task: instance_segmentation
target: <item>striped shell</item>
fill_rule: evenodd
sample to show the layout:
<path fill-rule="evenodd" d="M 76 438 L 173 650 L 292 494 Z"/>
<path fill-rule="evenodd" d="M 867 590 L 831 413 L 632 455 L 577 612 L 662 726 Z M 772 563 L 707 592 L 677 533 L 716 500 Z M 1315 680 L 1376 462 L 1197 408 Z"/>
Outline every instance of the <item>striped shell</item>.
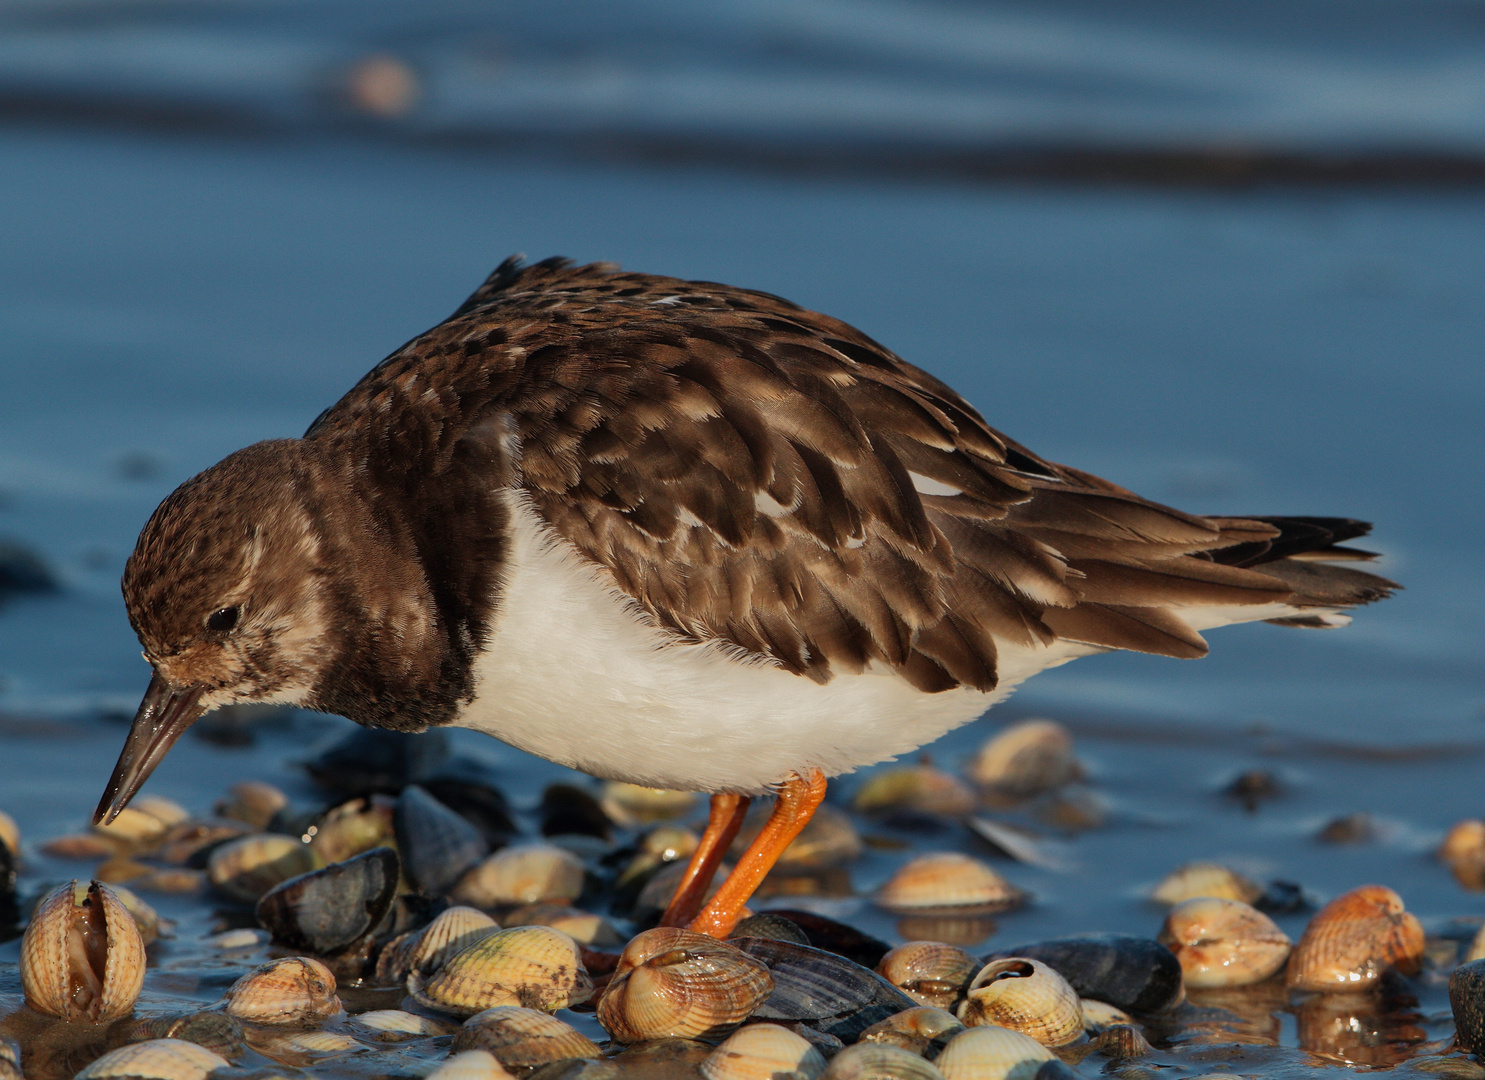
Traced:
<path fill-rule="evenodd" d="M 1062 976 L 1040 961 L 1017 957 L 992 960 L 975 976 L 956 1015 L 969 1027 L 994 1025 L 1020 1032 L 1047 1046 L 1064 1046 L 1083 1036 L 1083 1019 L 1079 996 Z"/>
<path fill-rule="evenodd" d="M 1267 979 L 1283 966 L 1290 952 L 1290 941 L 1274 922 L 1261 912 L 1241 901 L 1207 897 L 1183 901 L 1171 909 L 1157 939 L 1169 948 L 1181 964 L 1186 986 L 1199 989 L 1247 985 Z"/>
<path fill-rule="evenodd" d="M 126 1045 L 103 1055 L 76 1074 L 75 1080 L 123 1080 L 127 1078 L 145 1080 L 203 1080 L 211 1071 L 228 1066 L 227 1061 L 211 1051 L 194 1043 L 175 1039 L 157 1039 Z"/>
<path fill-rule="evenodd" d="M 1194 862 L 1180 867 L 1165 877 L 1152 891 L 1151 898 L 1158 902 L 1173 905 L 1195 898 L 1208 897 L 1238 901 L 1251 904 L 1262 894 L 1262 888 L 1254 882 L 1226 866 L 1208 862 Z"/>
<path fill-rule="evenodd" d="M 1366 989 L 1376 984 L 1390 966 L 1410 975 L 1419 971 L 1424 945 L 1424 932 L 1416 917 L 1405 911 L 1402 899 L 1392 890 L 1382 886 L 1366 885 L 1339 896 L 1315 914 L 1292 953 L 1286 979 L 1290 987 L 1311 990 Z"/>
<path fill-rule="evenodd" d="M 928 1058 L 934 1057 L 947 1041 L 965 1029 L 965 1025 L 947 1011 L 937 1008 L 921 1006 L 896 1013 L 866 1028 L 859 1037 L 859 1041 L 893 1045 Z"/>
<path fill-rule="evenodd" d="M 700 1065 L 700 1071 L 707 1080 L 815 1080 L 825 1069 L 826 1063 L 819 1051 L 807 1040 L 779 1025 L 766 1023 L 749 1025 L 735 1032 L 716 1048 Z"/>
<path fill-rule="evenodd" d="M 1083 997 L 1080 1002 L 1083 1014 L 1085 1032 L 1094 1033 L 1111 1026 L 1132 1024 L 1133 1020 L 1125 1011 L 1107 1003 Z"/>
<path fill-rule="evenodd" d="M 503 1006 L 485 1010 L 469 1018 L 455 1035 L 451 1047 L 453 1053 L 474 1050 L 488 1051 L 506 1069 L 526 1070 L 549 1062 L 575 1058 L 596 1058 L 601 1056 L 600 1048 L 576 1029 L 545 1012 L 521 1007 Z"/>
<path fill-rule="evenodd" d="M 426 926 L 395 938 L 383 948 L 376 965 L 376 979 L 383 984 L 402 984 L 415 971 L 425 977 L 435 971 L 456 954 L 500 929 L 499 923 L 488 915 L 471 907 L 455 906 L 442 912 Z"/>
<path fill-rule="evenodd" d="M 877 972 L 922 1005 L 943 1009 L 951 1009 L 981 966 L 979 960 L 964 950 L 956 946 L 934 941 L 911 941 L 888 952 L 877 965 Z"/>
<path fill-rule="evenodd" d="M 956 852 L 938 852 L 917 857 L 901 867 L 877 893 L 876 900 L 880 906 L 894 913 L 911 915 L 935 912 L 962 914 L 987 914 L 1014 907 L 1022 901 L 1024 895 L 984 862 Z"/>
<path fill-rule="evenodd" d="M 427 1076 L 424 1080 L 515 1080 L 512 1076 L 488 1050 L 468 1050 L 451 1056 Z"/>
<path fill-rule="evenodd" d="M 584 889 L 584 867 L 581 859 L 565 849 L 549 844 L 531 844 L 507 847 L 487 857 L 473 867 L 450 891 L 451 898 L 457 902 L 481 908 L 545 902 L 566 903 L 576 899 Z"/>
<path fill-rule="evenodd" d="M 259 1024 L 312 1026 L 341 1011 L 335 976 L 322 962 L 308 957 L 290 957 L 269 962 L 242 977 L 229 988 L 226 997 L 226 1012 L 240 1020 Z"/>
<path fill-rule="evenodd" d="M 662 927 L 643 932 L 629 942 L 597 1010 L 599 1021 L 617 1042 L 632 1043 L 660 1037 L 716 1038 L 738 1025 L 769 997 L 775 983 L 765 964 L 732 945 L 683 929 Z"/>
<path fill-rule="evenodd" d="M 1006 727 L 982 746 L 967 769 L 971 780 L 982 787 L 1010 798 L 1024 798 L 1057 788 L 1077 778 L 1080 771 L 1074 755 L 1071 734 L 1061 725 L 1049 720 L 1029 720 Z"/>
<path fill-rule="evenodd" d="M 129 1014 L 142 989 L 146 963 L 144 940 L 133 917 L 111 889 L 95 881 L 84 890 L 75 880 L 51 893 L 38 905 L 21 943 L 20 971 L 25 1001 L 37 1012 L 71 1021 L 108 1022 Z"/>
<path fill-rule="evenodd" d="M 431 1008 L 465 1017 L 499 1006 L 522 1006 L 550 1012 L 586 1001 L 591 996 L 592 982 L 582 963 L 579 947 L 570 936 L 544 926 L 524 926 L 495 931 L 456 954 L 425 980 L 416 970 L 408 976 L 408 990 L 417 1001 Z"/>
<path fill-rule="evenodd" d="M 1042 1044 L 1020 1033 L 999 1027 L 988 1026 L 972 1028 L 953 1038 L 935 1062 L 946 1080 L 1032 1080 L 1045 1062 L 1055 1060 L 1055 1056 Z"/>
<path fill-rule="evenodd" d="M 895 1046 L 871 1043 L 858 1043 L 838 1053 L 821 1076 L 821 1080 L 945 1080 L 938 1068 L 921 1057 Z"/>

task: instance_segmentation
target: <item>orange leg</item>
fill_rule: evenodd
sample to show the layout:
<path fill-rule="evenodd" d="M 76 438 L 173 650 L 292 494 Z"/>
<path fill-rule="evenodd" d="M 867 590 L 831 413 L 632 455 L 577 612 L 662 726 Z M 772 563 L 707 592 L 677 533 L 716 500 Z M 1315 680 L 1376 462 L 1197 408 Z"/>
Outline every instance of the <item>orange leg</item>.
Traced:
<path fill-rule="evenodd" d="M 748 900 L 767 875 L 783 852 L 808 823 L 825 796 L 827 778 L 818 770 L 811 770 L 806 776 L 791 775 L 781 786 L 773 812 L 758 837 L 749 847 L 711 901 L 689 925 L 689 929 L 724 940 L 735 927 Z"/>
<path fill-rule="evenodd" d="M 684 927 L 694 918 L 703 905 L 706 893 L 724 856 L 740 829 L 752 798 L 729 793 L 712 795 L 707 826 L 668 907 L 658 925 L 669 927 Z"/>

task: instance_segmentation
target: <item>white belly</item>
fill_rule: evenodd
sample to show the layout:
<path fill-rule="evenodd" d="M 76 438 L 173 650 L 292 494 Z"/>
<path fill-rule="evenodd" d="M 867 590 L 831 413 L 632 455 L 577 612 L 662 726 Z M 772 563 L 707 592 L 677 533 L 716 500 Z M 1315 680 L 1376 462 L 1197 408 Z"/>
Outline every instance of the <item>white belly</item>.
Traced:
<path fill-rule="evenodd" d="M 477 661 L 476 697 L 456 721 L 539 756 L 602 777 L 679 790 L 762 792 L 792 772 L 813 767 L 833 776 L 913 750 L 978 715 L 1033 673 L 1096 650 L 1074 642 L 1048 648 L 1002 650 L 1000 687 L 991 695 L 965 689 L 926 695 L 888 672 L 837 676 L 824 686 L 716 643 L 685 643 L 647 621 L 636 606 L 539 519 L 524 500 L 512 495 L 512 546 L 487 648 Z"/>

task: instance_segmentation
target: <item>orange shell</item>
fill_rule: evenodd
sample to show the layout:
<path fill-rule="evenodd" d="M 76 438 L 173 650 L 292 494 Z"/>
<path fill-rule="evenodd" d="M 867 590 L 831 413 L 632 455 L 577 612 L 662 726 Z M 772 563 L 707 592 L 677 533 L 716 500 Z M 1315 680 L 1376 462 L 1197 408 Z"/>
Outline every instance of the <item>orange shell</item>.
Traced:
<path fill-rule="evenodd" d="M 1290 958 L 1286 982 L 1290 987 L 1311 990 L 1366 989 L 1376 984 L 1385 970 L 1393 968 L 1411 975 L 1420 969 L 1425 935 L 1416 917 L 1404 910 L 1403 900 L 1392 889 L 1367 884 L 1335 898 L 1312 918 Z"/>

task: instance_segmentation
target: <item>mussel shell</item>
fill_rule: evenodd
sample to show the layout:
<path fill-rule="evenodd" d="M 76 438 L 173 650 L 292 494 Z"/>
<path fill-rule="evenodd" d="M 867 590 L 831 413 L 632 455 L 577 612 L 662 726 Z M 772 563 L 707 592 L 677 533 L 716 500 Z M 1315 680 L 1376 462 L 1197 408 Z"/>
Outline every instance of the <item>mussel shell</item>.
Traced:
<path fill-rule="evenodd" d="M 512 818 L 507 798 L 497 786 L 488 768 L 471 758 L 458 756 L 445 763 L 432 775 L 421 781 L 420 785 L 430 795 L 478 828 L 493 850 L 509 842 L 520 830 Z"/>
<path fill-rule="evenodd" d="M 226 1067 L 228 1062 L 213 1052 L 194 1043 L 176 1039 L 156 1039 L 123 1046 L 100 1057 L 76 1074 L 75 1080 L 200 1080 L 216 1069 Z"/>
<path fill-rule="evenodd" d="M 521 1007 L 505 1006 L 484 1010 L 467 1019 L 455 1035 L 450 1049 L 452 1054 L 476 1049 L 488 1051 L 507 1069 L 530 1069 L 550 1062 L 578 1058 L 598 1058 L 601 1054 L 600 1048 L 576 1029 L 545 1012 Z"/>
<path fill-rule="evenodd" d="M 25 1002 L 38 1012 L 72 1021 L 108 1022 L 129 1014 L 141 991 L 146 964 L 143 939 L 133 917 L 112 891 L 94 880 L 81 901 L 77 901 L 78 883 L 74 881 L 55 890 L 39 904 L 22 940 L 19 965 Z"/>
<path fill-rule="evenodd" d="M 835 1057 L 821 1076 L 821 1080 L 945 1080 L 944 1076 L 935 1065 L 917 1055 L 895 1046 L 873 1043 L 860 1043 L 844 1050 Z"/>
<path fill-rule="evenodd" d="M 807 944 L 815 948 L 834 953 L 865 967 L 875 968 L 891 948 L 887 943 L 845 923 L 808 911 L 773 907 L 766 914 L 787 919 L 801 929 L 808 938 Z"/>
<path fill-rule="evenodd" d="M 489 851 L 489 845 L 478 828 L 439 802 L 414 783 L 405 788 L 398 799 L 394 816 L 395 831 L 408 879 L 419 892 L 434 896 L 442 895 Z"/>
<path fill-rule="evenodd" d="M 418 783 L 435 772 L 449 756 L 448 734 L 437 728 L 418 733 L 359 727 L 303 765 L 316 783 L 329 791 L 349 797 L 378 793 L 395 795 L 409 784 Z"/>
<path fill-rule="evenodd" d="M 826 1062 L 820 1052 L 804 1038 L 776 1024 L 750 1024 L 736 1031 L 717 1047 L 700 1065 L 700 1071 L 705 1080 L 814 1080 L 825 1070 Z"/>
<path fill-rule="evenodd" d="M 613 823 L 597 798 L 586 790 L 575 785 L 558 783 L 549 785 L 544 791 L 538 811 L 541 835 L 546 836 L 579 835 L 608 840 L 613 828 Z"/>
<path fill-rule="evenodd" d="M 751 937 L 767 938 L 777 940 L 788 941 L 803 945 L 810 945 L 809 936 L 794 921 L 772 912 L 765 912 L 750 916 L 740 921 L 729 936 L 729 940 Z"/>
<path fill-rule="evenodd" d="M 935 1061 L 946 1080 L 1034 1080 L 1043 1064 L 1057 1060 L 1052 1052 L 1046 1047 L 1024 1034 L 993 1026 L 970 1028 L 953 1038 Z"/>
<path fill-rule="evenodd" d="M 1460 965 L 1451 975 L 1449 981 L 1449 996 L 1456 1028 L 1456 1039 L 1459 1047 L 1469 1052 L 1485 1047 L 1485 958 Z"/>
<path fill-rule="evenodd" d="M 773 978 L 773 991 L 754 1014 L 760 1019 L 800 1021 L 849 1043 L 855 1041 L 863 1030 L 894 1014 L 915 1007 L 917 1003 L 877 973 L 834 953 L 777 939 L 749 938 L 731 942 L 766 965 Z"/>
<path fill-rule="evenodd" d="M 1184 991 L 1181 966 L 1169 949 L 1155 940 L 1119 934 L 1102 934 L 1083 937 L 1046 940 L 992 953 L 984 957 L 985 961 L 1014 956 L 1040 960 L 1063 976 L 1083 998 L 1093 998 L 1135 1013 L 1159 1012 L 1172 1007 L 1182 1000 Z"/>
<path fill-rule="evenodd" d="M 380 923 L 393 902 L 400 874 L 399 854 L 390 848 L 379 847 L 344 861 L 284 881 L 260 898 L 255 908 L 259 923 L 271 932 L 275 940 L 293 949 L 325 955 L 334 954 L 360 941 Z"/>

